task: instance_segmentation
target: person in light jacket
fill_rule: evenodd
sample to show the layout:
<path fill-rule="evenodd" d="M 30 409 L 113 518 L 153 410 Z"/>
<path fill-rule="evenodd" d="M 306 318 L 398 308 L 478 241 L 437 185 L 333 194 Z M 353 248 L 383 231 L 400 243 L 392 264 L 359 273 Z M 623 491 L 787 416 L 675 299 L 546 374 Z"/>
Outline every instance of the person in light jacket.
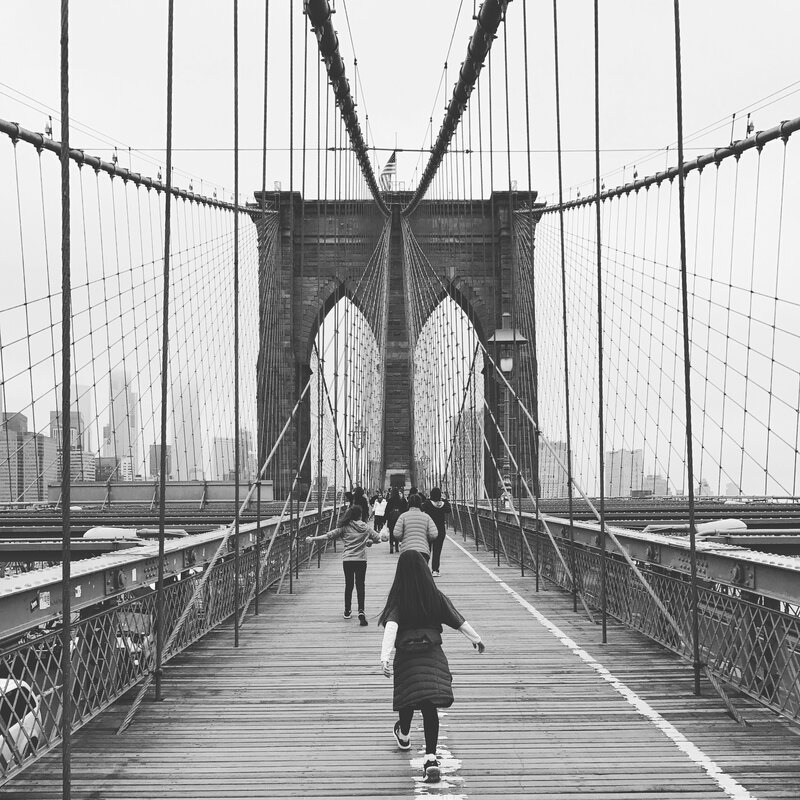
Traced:
<path fill-rule="evenodd" d="M 382 492 L 378 492 L 374 500 L 373 508 L 374 516 L 374 528 L 376 531 L 380 531 L 385 521 L 387 503 L 387 499 L 385 499 Z"/>
<path fill-rule="evenodd" d="M 426 560 L 430 559 L 431 544 L 438 536 L 437 528 L 432 518 L 421 511 L 421 497 L 417 494 L 411 494 L 408 499 L 409 508 L 406 512 L 400 515 L 394 528 L 394 538 L 399 544 L 401 554 L 405 551 L 410 549 L 420 551 Z"/>

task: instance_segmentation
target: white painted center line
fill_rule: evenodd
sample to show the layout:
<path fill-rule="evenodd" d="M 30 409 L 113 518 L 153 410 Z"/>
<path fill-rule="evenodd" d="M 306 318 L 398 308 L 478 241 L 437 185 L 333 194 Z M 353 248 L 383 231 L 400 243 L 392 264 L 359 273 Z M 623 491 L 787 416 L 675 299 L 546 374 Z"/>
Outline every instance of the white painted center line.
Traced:
<path fill-rule="evenodd" d="M 644 717 L 649 720 L 684 753 L 704 770 L 727 795 L 734 800 L 758 800 L 749 791 L 721 769 L 717 764 L 654 709 L 562 631 L 458 542 L 451 535 L 447 538 L 464 553 L 524 608 L 563 645 L 590 667 L 609 684 L 632 706 Z"/>

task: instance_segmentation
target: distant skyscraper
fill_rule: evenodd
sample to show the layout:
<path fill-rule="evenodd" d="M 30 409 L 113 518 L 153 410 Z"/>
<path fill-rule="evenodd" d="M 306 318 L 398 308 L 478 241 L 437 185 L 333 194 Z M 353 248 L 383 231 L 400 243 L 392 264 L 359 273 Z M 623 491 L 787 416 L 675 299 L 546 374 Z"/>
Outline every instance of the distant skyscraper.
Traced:
<path fill-rule="evenodd" d="M 732 481 L 729 481 L 726 485 L 725 495 L 729 497 L 736 497 L 741 495 L 741 491 L 738 485 Z"/>
<path fill-rule="evenodd" d="M 175 432 L 175 454 L 174 463 L 175 475 L 178 480 L 202 480 L 204 476 L 204 467 L 200 397 L 196 380 L 191 379 L 175 386 L 173 392 L 173 405 Z"/>
<path fill-rule="evenodd" d="M 0 430 L 0 501 L 11 502 L 27 502 L 47 499 L 47 484 L 58 482 L 59 467 L 58 443 L 50 437 L 27 431 L 27 417 L 19 413 L 3 413 L 1 417 Z"/>
<path fill-rule="evenodd" d="M 125 469 L 133 474 L 134 468 L 139 463 L 138 442 L 138 395 L 129 388 L 124 370 L 115 370 L 111 372 L 110 383 L 109 423 L 104 428 L 104 438 L 102 455 L 106 457 L 114 457 L 120 460 L 127 459 L 131 467 Z"/>
<path fill-rule="evenodd" d="M 151 477 L 156 478 L 160 475 L 160 459 L 161 447 L 157 444 L 151 444 L 149 450 L 149 465 Z M 166 477 L 172 478 L 172 449 L 171 445 L 167 445 L 166 450 Z"/>
<path fill-rule="evenodd" d="M 655 497 L 663 497 L 671 495 L 668 485 L 667 479 L 663 476 L 659 474 L 650 474 L 645 476 L 642 485 L 642 491 L 646 492 Z"/>
<path fill-rule="evenodd" d="M 712 496 L 714 495 L 708 482 L 706 478 L 701 478 L 698 484 L 697 496 Z"/>
<path fill-rule="evenodd" d="M 608 497 L 630 497 L 633 491 L 639 492 L 642 488 L 643 466 L 641 450 L 625 450 L 621 449 L 607 452 L 605 463 L 606 493 Z"/>
<path fill-rule="evenodd" d="M 541 444 L 539 448 L 539 469 L 541 498 L 562 498 L 568 496 L 568 478 L 566 469 L 567 459 L 567 443 L 562 441 L 550 442 L 552 449 L 545 444 Z"/>
<path fill-rule="evenodd" d="M 212 465 L 212 474 L 215 480 L 234 481 L 236 476 L 235 453 L 235 437 L 214 437 L 213 442 Z M 240 438 L 239 477 L 240 482 L 248 482 L 253 475 L 253 457 L 251 445 L 252 439 L 251 435 L 247 429 L 240 429 Z"/>
<path fill-rule="evenodd" d="M 234 457 L 235 449 L 235 442 L 234 438 L 226 437 L 214 437 L 213 441 L 212 464 L 212 475 L 215 480 L 234 480 L 234 473 L 235 461 Z"/>

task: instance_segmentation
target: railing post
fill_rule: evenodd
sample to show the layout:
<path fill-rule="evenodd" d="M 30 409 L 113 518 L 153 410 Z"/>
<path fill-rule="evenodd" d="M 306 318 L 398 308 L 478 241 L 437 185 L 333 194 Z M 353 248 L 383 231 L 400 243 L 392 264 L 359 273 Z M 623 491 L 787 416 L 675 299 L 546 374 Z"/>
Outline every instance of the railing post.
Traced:
<path fill-rule="evenodd" d="M 301 522 L 300 507 L 300 495 L 298 490 L 297 501 L 297 528 L 295 538 L 295 569 L 296 571 L 295 575 L 296 579 L 299 579 L 299 571 L 300 557 L 299 555 L 300 543 L 299 539 L 300 535 Z"/>
<path fill-rule="evenodd" d="M 261 479 L 259 475 L 257 480 L 256 491 L 257 515 L 256 541 L 255 552 L 255 582 L 254 613 L 255 617 L 259 615 L 259 601 L 261 577 L 261 564 L 260 560 L 261 544 Z"/>
<path fill-rule="evenodd" d="M 518 512 L 517 516 L 519 527 L 520 538 L 519 543 L 520 561 L 521 577 L 525 577 L 524 550 L 524 540 L 523 542 L 524 533 L 522 517 L 522 511 L 521 498 L 519 494 L 519 480 L 518 482 Z"/>
<path fill-rule="evenodd" d="M 293 555 L 294 531 L 294 507 L 293 498 L 291 494 L 293 489 L 293 480 L 290 484 L 289 511 L 289 540 L 288 561 L 289 583 L 289 593 L 293 594 L 293 573 L 294 573 L 292 561 Z"/>

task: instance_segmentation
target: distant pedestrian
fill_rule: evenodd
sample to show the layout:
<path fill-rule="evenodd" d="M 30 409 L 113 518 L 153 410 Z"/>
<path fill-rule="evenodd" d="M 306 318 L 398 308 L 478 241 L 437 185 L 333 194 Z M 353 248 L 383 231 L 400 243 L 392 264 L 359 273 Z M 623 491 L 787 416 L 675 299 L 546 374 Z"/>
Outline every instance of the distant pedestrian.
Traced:
<path fill-rule="evenodd" d="M 381 651 L 381 665 L 384 676 L 391 677 L 394 671 L 393 708 L 399 714 L 393 732 L 400 750 L 409 750 L 412 717 L 416 708 L 422 712 L 425 741 L 425 754 L 423 762 L 423 780 L 430 783 L 439 782 L 441 773 L 437 753 L 439 726 L 438 708 L 449 708 L 454 701 L 450 668 L 442 647 L 443 624 L 456 629 L 469 639 L 481 655 L 485 648 L 480 636 L 456 609 L 448 597 L 438 590 L 422 554 L 412 550 L 400 553 L 394 580 L 389 592 L 386 604 L 379 618 L 379 624 L 385 627 Z M 392 650 L 396 648 L 393 661 Z"/>
<path fill-rule="evenodd" d="M 365 611 L 365 580 L 367 565 L 366 548 L 380 541 L 380 536 L 375 530 L 370 530 L 367 524 L 361 520 L 362 514 L 360 505 L 354 505 L 346 513 L 341 526 L 327 533 L 316 536 L 306 536 L 306 542 L 314 542 L 326 540 L 333 541 L 341 538 L 344 542 L 343 567 L 345 581 L 344 598 L 344 619 L 351 619 L 351 606 L 353 589 L 355 584 L 358 603 L 358 615 L 361 626 L 368 626 Z"/>
<path fill-rule="evenodd" d="M 363 487 L 357 485 L 353 491 L 352 500 L 352 505 L 357 505 L 361 507 L 362 511 L 362 519 L 365 523 L 369 521 L 370 512 L 369 503 L 365 495 Z"/>
<path fill-rule="evenodd" d="M 385 511 L 386 520 L 390 533 L 390 553 L 399 552 L 399 544 L 394 537 L 394 530 L 398 519 L 400 515 L 408 510 L 408 503 L 402 495 L 399 489 L 396 486 L 389 497 Z"/>
<path fill-rule="evenodd" d="M 409 492 L 408 499 L 410 500 L 411 496 L 416 495 L 420 497 L 421 501 L 421 506 L 425 502 L 426 498 L 423 492 L 422 492 L 415 486 L 411 486 Z"/>
<path fill-rule="evenodd" d="M 423 504 L 422 510 L 432 518 L 437 528 L 437 538 L 432 542 L 431 547 L 432 556 L 431 561 L 431 568 L 433 576 L 437 578 L 440 574 L 440 561 L 443 545 L 446 537 L 445 526 L 445 514 L 451 514 L 451 507 L 447 498 L 442 499 L 441 488 L 433 487 L 430 493 L 430 499 Z"/>
<path fill-rule="evenodd" d="M 380 492 L 376 497 L 373 505 L 374 521 L 374 528 L 376 531 L 380 531 L 385 521 L 387 501 Z"/>
<path fill-rule="evenodd" d="M 430 558 L 430 544 L 439 536 L 436 526 L 431 517 L 421 511 L 421 499 L 418 494 L 411 494 L 408 500 L 408 510 L 399 517 L 394 529 L 395 540 L 400 543 L 400 553 L 410 549 L 420 551 L 426 560 Z"/>

